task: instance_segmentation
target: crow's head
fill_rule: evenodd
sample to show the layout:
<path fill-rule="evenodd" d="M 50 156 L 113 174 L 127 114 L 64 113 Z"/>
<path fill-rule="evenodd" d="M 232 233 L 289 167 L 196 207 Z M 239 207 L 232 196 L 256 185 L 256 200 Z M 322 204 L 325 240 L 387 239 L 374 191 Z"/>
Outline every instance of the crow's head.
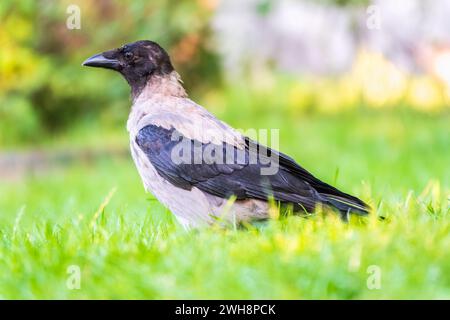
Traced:
<path fill-rule="evenodd" d="M 141 89 L 145 85 L 149 78 L 155 75 L 165 75 L 171 73 L 174 69 L 171 63 L 170 58 L 166 51 L 156 43 L 148 40 L 143 40 L 128 44 L 116 49 L 111 50 L 92 56 L 82 63 L 84 66 L 97 67 L 115 70 L 121 73 L 131 86 L 133 91 Z"/>

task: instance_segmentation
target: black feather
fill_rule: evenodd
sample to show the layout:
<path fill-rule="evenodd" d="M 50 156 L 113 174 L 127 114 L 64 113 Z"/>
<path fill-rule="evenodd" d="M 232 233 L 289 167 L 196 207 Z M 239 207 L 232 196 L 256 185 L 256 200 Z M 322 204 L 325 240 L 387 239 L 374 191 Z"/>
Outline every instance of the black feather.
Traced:
<path fill-rule="evenodd" d="M 189 161 L 185 163 L 175 163 L 171 157 L 175 147 L 181 143 L 179 139 L 172 138 L 182 136 L 173 129 L 169 130 L 153 125 L 148 125 L 140 130 L 136 138 L 136 142 L 146 155 L 159 174 L 177 187 L 188 190 L 194 186 L 207 193 L 224 198 L 234 196 L 239 200 L 253 198 L 267 201 L 269 197 L 284 204 L 292 204 L 296 210 L 306 210 L 312 213 L 318 204 L 334 207 L 342 213 L 354 212 L 362 214 L 368 212 L 368 206 L 358 198 L 342 192 L 335 188 L 317 179 L 288 156 L 266 147 L 248 139 L 243 154 L 235 147 L 231 148 L 224 142 L 219 146 L 192 140 L 184 140 L 185 145 L 190 147 L 190 160 L 194 159 L 194 146 L 199 146 L 202 153 L 207 148 L 218 150 L 222 150 L 221 161 L 196 163 Z M 278 158 L 280 168 L 274 175 L 261 175 L 261 169 L 270 165 L 269 160 L 274 156 Z M 227 162 L 226 150 L 233 150 L 232 163 Z M 254 159 L 258 161 L 249 161 Z"/>

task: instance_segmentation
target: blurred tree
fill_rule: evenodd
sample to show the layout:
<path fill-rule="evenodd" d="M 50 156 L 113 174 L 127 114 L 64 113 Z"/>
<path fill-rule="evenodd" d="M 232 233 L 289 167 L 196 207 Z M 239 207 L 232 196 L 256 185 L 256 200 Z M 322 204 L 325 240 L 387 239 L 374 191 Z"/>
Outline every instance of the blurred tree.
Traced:
<path fill-rule="evenodd" d="M 155 40 L 168 50 L 177 69 L 183 74 L 188 90 L 195 91 L 216 84 L 220 78 L 217 58 L 208 42 L 210 32 L 208 21 L 212 11 L 215 7 L 215 1 L 209 0 L 188 1 L 162 0 L 145 1 L 71 0 L 60 1 L 2 0 L 0 4 L 0 38 L 2 45 L 0 56 L 0 80 L 1 126 L 0 143 L 17 139 L 32 139 L 36 132 L 29 134 L 30 130 L 17 125 L 18 109 L 23 117 L 28 117 L 41 132 L 51 132 L 62 129 L 81 119 L 101 113 L 101 118 L 112 124 L 126 116 L 128 101 L 128 89 L 119 78 L 105 72 L 91 72 L 81 67 L 81 62 L 92 54 L 123 45 L 123 44 L 141 39 Z M 81 14 L 81 29 L 68 29 L 65 22 L 69 16 L 66 9 L 71 5 L 79 6 Z M 208 81 L 199 81 L 207 75 Z"/>

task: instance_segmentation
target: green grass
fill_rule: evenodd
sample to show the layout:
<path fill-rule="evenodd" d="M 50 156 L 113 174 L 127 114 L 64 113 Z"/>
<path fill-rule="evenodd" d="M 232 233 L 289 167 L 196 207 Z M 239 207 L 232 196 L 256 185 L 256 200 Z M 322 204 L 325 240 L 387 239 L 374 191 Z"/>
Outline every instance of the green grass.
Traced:
<path fill-rule="evenodd" d="M 450 227 L 448 202 L 450 175 L 450 152 L 449 115 L 428 116 L 406 111 L 362 111 L 338 115 L 291 115 L 285 110 L 268 109 L 257 112 L 250 106 L 240 106 L 217 113 L 236 127 L 280 128 L 280 148 L 319 177 L 370 202 L 376 212 L 369 218 L 344 224 L 334 216 L 318 214 L 308 219 L 292 216 L 247 229 L 222 229 L 218 227 L 187 232 L 178 225 L 170 213 L 146 193 L 130 159 L 104 159 L 91 165 L 74 165 L 27 177 L 20 181 L 0 182 L 0 298 L 50 299 L 57 298 L 79 299 L 84 298 L 258 298 L 279 299 L 336 298 L 340 299 L 393 298 L 450 298 Z M 80 266 L 81 274 L 81 288 L 73 291 L 67 288 L 68 268 L 72 265 Z M 380 289 L 368 289 L 371 265 L 380 270 Z"/>

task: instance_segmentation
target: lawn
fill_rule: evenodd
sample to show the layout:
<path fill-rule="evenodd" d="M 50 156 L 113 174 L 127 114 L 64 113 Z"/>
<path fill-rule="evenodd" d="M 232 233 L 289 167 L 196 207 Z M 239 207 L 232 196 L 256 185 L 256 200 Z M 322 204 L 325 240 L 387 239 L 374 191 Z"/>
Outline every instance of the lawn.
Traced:
<path fill-rule="evenodd" d="M 14 181 L 0 181 L 0 299 L 44 299 L 125 298 L 150 299 L 240 298 L 261 299 L 293 299 L 450 298 L 450 221 L 448 200 L 450 180 L 450 116 L 446 114 L 429 115 L 400 109 L 379 111 L 363 110 L 338 114 L 321 114 L 313 113 L 293 114 L 286 110 L 244 108 L 237 106 L 213 111 L 236 127 L 280 128 L 280 149 L 294 158 L 318 177 L 362 198 L 373 206 L 374 213 L 367 219 L 354 219 L 346 225 L 333 215 L 316 214 L 308 218 L 293 216 L 279 218 L 262 225 L 225 229 L 215 226 L 208 229 L 185 231 L 176 222 L 170 213 L 144 191 L 139 177 L 130 158 L 102 159 L 90 164 L 74 163 L 66 167 L 58 167 Z M 123 129 L 123 140 L 119 144 L 126 145 L 126 133 Z M 91 134 L 100 143 L 103 137 Z M 96 145 L 91 140 L 85 144 Z"/>

